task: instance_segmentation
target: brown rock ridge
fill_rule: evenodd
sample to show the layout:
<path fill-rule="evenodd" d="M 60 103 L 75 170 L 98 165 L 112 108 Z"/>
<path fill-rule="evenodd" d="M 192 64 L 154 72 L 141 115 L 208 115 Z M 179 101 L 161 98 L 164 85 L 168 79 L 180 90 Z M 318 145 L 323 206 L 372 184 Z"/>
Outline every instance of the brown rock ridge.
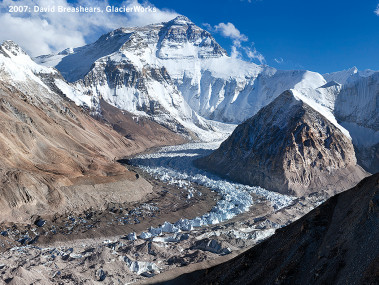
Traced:
<path fill-rule="evenodd" d="M 231 260 L 220 265 L 186 274 L 159 284 L 377 284 L 379 277 L 379 245 L 377 241 L 379 237 L 379 173 L 366 178 L 355 187 L 343 193 L 336 195 L 297 221 L 284 228 L 277 230 L 275 235 Z"/>
<path fill-rule="evenodd" d="M 59 95 L 38 78 L 48 79 L 49 76 L 59 76 L 59 74 L 38 74 L 32 69 L 25 68 L 24 61 L 32 61 L 18 46 L 11 42 L 5 42 L 0 49 L 0 204 L 1 210 L 0 221 L 25 221 L 33 215 L 46 215 L 75 210 L 81 211 L 90 207 L 102 208 L 105 203 L 135 201 L 146 197 L 152 190 L 152 186 L 142 178 L 136 179 L 135 174 L 126 170 L 123 166 L 116 162 L 117 159 L 139 152 L 156 145 L 180 143 L 184 139 L 157 125 L 149 125 L 151 131 L 144 131 L 144 125 L 135 123 L 132 129 L 133 119 L 129 124 L 131 136 L 129 139 L 119 134 L 107 125 L 100 123 L 74 104 Z M 157 132 L 164 129 L 167 139 L 163 137 L 155 140 L 144 134 L 151 132 L 155 127 Z"/>
<path fill-rule="evenodd" d="M 290 91 L 286 91 L 271 103 L 262 109 L 254 116 L 238 126 L 229 138 L 213 153 L 196 161 L 197 166 L 239 182 L 251 185 L 258 185 L 270 190 L 301 196 L 315 192 L 324 192 L 330 195 L 350 188 L 368 174 L 357 164 L 354 149 L 351 140 L 344 135 L 340 129 L 311 107 L 299 99 Z"/>
<path fill-rule="evenodd" d="M 100 101 L 101 111 L 101 117 L 99 120 L 111 125 L 114 130 L 129 140 L 137 142 L 136 147 L 140 147 L 140 151 L 150 148 L 158 146 L 181 144 L 186 142 L 186 139 L 182 136 L 173 132 L 167 128 L 147 118 L 142 117 L 138 117 L 126 111 L 123 111 L 109 104 L 103 100 Z"/>

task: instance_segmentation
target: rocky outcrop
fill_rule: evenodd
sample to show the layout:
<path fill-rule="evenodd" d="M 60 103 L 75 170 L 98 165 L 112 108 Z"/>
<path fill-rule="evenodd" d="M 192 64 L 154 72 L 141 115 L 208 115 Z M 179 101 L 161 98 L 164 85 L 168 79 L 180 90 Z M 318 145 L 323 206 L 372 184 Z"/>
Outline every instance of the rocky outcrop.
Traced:
<path fill-rule="evenodd" d="M 286 91 L 266 107 L 262 108 L 257 114 L 237 127 L 230 137 L 213 153 L 196 161 L 196 165 L 236 181 L 251 185 L 258 185 L 270 190 L 301 196 L 315 192 L 324 192 L 330 194 L 334 194 L 347 189 L 362 179 L 367 174 L 356 163 L 354 148 L 350 139 L 343 133 L 344 129 L 335 122 L 331 123 L 328 119 L 313 108 L 306 103 L 292 91 Z"/>
<path fill-rule="evenodd" d="M 195 249 L 199 249 L 205 251 L 207 251 L 222 255 L 229 254 L 231 251 L 231 249 L 226 246 L 223 246 L 223 244 L 214 239 L 204 238 L 206 239 L 196 241 L 193 247 Z"/>
<path fill-rule="evenodd" d="M 161 146 L 181 144 L 186 142 L 185 138 L 179 134 L 173 132 L 167 128 L 145 117 L 138 117 L 126 111 L 123 111 L 107 103 L 101 99 L 100 104 L 102 110 L 101 115 L 97 119 L 107 124 L 111 125 L 113 129 L 130 141 L 135 142 L 135 147 L 139 148 L 139 152 L 149 148 Z"/>
<path fill-rule="evenodd" d="M 217 266 L 183 275 L 171 281 L 163 282 L 158 284 L 376 284 L 379 274 L 379 247 L 377 241 L 379 237 L 379 173 L 363 180 L 355 187 L 330 199 L 297 221 L 282 229 L 278 229 L 274 235 L 265 241 L 227 262 Z"/>

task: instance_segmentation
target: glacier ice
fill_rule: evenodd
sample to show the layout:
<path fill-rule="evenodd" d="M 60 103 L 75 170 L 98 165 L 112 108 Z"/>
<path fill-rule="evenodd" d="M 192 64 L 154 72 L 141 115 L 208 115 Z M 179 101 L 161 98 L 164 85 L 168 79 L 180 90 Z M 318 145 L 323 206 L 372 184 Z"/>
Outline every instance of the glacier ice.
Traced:
<path fill-rule="evenodd" d="M 130 258 L 126 256 L 125 255 L 122 259 L 125 261 L 130 271 L 134 272 L 139 275 L 140 275 L 146 272 L 150 272 L 159 273 L 160 271 L 156 264 L 152 262 L 138 261 L 133 260 Z"/>
<path fill-rule="evenodd" d="M 269 191 L 260 187 L 254 187 L 231 182 L 193 166 L 192 162 L 199 157 L 205 155 L 218 147 L 221 141 L 207 143 L 189 143 L 184 145 L 164 147 L 155 153 L 139 155 L 130 162 L 160 180 L 184 189 L 192 189 L 194 188 L 190 185 L 194 183 L 208 187 L 219 194 L 220 198 L 211 211 L 199 217 L 192 219 L 181 219 L 174 223 L 165 222 L 164 224 L 157 228 L 152 227 L 146 232 L 141 233 L 140 238 L 147 239 L 161 235 L 163 233 L 177 233 L 183 231 L 189 231 L 197 227 L 217 224 L 232 218 L 239 214 L 248 211 L 250 207 L 254 202 L 251 194 L 255 194 L 264 199 L 270 201 L 274 209 L 278 210 L 288 205 L 293 201 L 293 197 Z"/>

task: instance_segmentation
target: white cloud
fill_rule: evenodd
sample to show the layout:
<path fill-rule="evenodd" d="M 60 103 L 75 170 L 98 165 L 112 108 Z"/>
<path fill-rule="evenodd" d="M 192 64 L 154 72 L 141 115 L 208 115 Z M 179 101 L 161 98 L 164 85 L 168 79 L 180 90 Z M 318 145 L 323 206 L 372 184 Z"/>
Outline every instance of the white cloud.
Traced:
<path fill-rule="evenodd" d="M 242 33 L 236 28 L 234 24 L 229 22 L 227 23 L 219 23 L 213 27 L 207 23 L 203 23 L 203 26 L 208 30 L 212 32 L 216 32 L 227 38 L 233 39 L 233 44 L 231 48 L 231 57 L 241 59 L 245 59 L 247 58 L 252 61 L 256 61 L 262 64 L 266 63 L 265 58 L 261 53 L 257 51 L 255 47 L 253 42 L 249 43 L 248 37 Z"/>
<path fill-rule="evenodd" d="M 250 60 L 258 60 L 260 64 L 264 64 L 266 61 L 265 62 L 265 57 L 259 52 L 257 51 L 255 47 L 245 47 L 243 48 L 247 56 Z"/>
<path fill-rule="evenodd" d="M 214 30 L 217 32 L 221 33 L 224 37 L 227 37 L 240 42 L 248 41 L 248 37 L 245 35 L 240 33 L 240 32 L 232 23 L 228 22 L 229 23 L 219 23 L 218 25 L 214 26 Z"/>
<path fill-rule="evenodd" d="M 21 45 L 28 52 L 33 56 L 60 51 L 68 47 L 75 47 L 83 45 L 88 41 L 94 41 L 102 34 L 114 29 L 125 26 L 138 26 L 170 20 L 179 15 L 173 11 L 155 8 L 155 12 L 106 13 L 105 8 L 108 4 L 108 0 L 78 0 L 75 6 L 67 2 L 67 0 L 21 0 L 17 1 L 7 0 L 3 0 L 0 4 L 0 26 L 3 27 L 0 31 L 0 41 L 8 40 L 12 40 Z M 33 6 L 46 7 L 60 6 L 67 7 L 99 7 L 104 10 L 104 13 L 71 13 L 45 12 L 33 13 Z M 147 2 L 139 4 L 138 0 L 127 0 L 117 5 L 117 7 L 135 7 L 133 6 L 153 7 L 153 5 Z M 27 13 L 8 13 L 8 6 L 16 4 L 19 6 L 25 5 L 30 7 L 32 11 Z"/>
<path fill-rule="evenodd" d="M 283 58 L 279 57 L 281 58 L 274 58 L 274 61 L 279 64 L 282 64 L 284 62 Z"/>
<path fill-rule="evenodd" d="M 206 27 L 204 28 L 207 29 L 209 31 L 213 31 L 213 27 L 208 23 L 202 23 L 202 26 Z"/>
<path fill-rule="evenodd" d="M 231 55 L 229 55 L 233 58 L 235 58 L 242 59 L 242 55 L 238 48 L 234 45 L 233 45 L 231 49 Z"/>
<path fill-rule="evenodd" d="M 374 11 L 374 13 L 378 16 L 379 16 L 379 3 Z"/>

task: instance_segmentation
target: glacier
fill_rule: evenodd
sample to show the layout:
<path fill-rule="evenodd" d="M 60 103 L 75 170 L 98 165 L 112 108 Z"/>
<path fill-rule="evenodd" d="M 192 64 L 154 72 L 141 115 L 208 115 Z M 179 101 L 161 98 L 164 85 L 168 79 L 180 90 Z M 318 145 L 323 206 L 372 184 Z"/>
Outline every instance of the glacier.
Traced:
<path fill-rule="evenodd" d="M 220 197 L 215 206 L 211 211 L 193 219 L 182 219 L 174 223 L 165 222 L 163 225 L 155 228 L 151 227 L 148 231 L 142 232 L 138 237 L 142 239 L 149 239 L 165 233 L 177 233 L 183 231 L 189 231 L 197 227 L 221 223 L 249 210 L 250 206 L 254 204 L 253 194 L 257 195 L 261 200 L 264 199 L 269 201 L 275 210 L 279 210 L 291 204 L 295 197 L 293 197 L 269 191 L 260 187 L 254 187 L 231 182 L 193 166 L 193 161 L 201 156 L 208 154 L 219 146 L 222 141 L 215 141 L 206 143 L 190 143 L 182 145 L 165 147 L 161 148 L 157 152 L 149 154 L 144 154 L 137 156 L 129 162 L 150 174 L 155 178 L 188 191 L 197 192 L 192 185 L 194 183 L 205 186 L 218 193 Z M 135 234 L 131 234 L 131 238 L 135 238 Z"/>

